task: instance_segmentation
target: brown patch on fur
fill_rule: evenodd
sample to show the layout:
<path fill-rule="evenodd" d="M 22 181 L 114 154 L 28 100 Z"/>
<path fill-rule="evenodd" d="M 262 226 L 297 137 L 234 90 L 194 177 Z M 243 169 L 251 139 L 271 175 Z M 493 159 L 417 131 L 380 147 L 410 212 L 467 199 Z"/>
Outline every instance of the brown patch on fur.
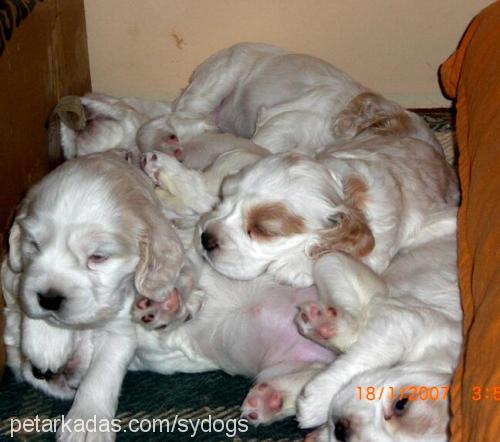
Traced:
<path fill-rule="evenodd" d="M 319 243 L 310 249 L 309 254 L 313 259 L 317 259 L 322 256 L 333 251 L 342 251 L 349 254 L 354 257 L 358 258 L 366 256 L 372 251 L 375 246 L 375 240 L 362 209 L 365 208 L 368 189 L 367 185 L 359 176 L 351 176 L 346 181 L 344 185 L 345 201 L 347 209 L 344 213 L 338 213 L 338 223 L 330 229 L 326 229 L 320 232 L 321 239 Z"/>
<path fill-rule="evenodd" d="M 293 152 L 286 155 L 285 160 L 287 161 L 288 165 L 292 166 L 298 164 L 302 161 L 303 157 L 302 155 L 294 152 Z"/>
<path fill-rule="evenodd" d="M 411 119 L 405 112 L 404 108 L 396 103 L 386 99 L 380 95 L 370 92 L 365 92 L 354 97 L 349 103 L 344 110 L 339 113 L 333 125 L 333 132 L 339 137 L 348 139 L 352 138 L 369 129 L 374 133 L 380 135 L 386 135 L 405 136 L 410 132 L 412 123 Z"/>
<path fill-rule="evenodd" d="M 362 212 L 356 209 L 352 209 L 347 213 L 340 214 L 339 225 L 332 228 L 320 231 L 321 241 L 310 249 L 309 254 L 313 259 L 317 259 L 324 255 L 334 251 L 341 251 L 357 258 L 363 257 L 369 254 L 375 246 L 375 240 L 366 220 Z"/>
<path fill-rule="evenodd" d="M 344 192 L 348 200 L 347 202 L 349 205 L 361 210 L 365 208 L 367 195 L 368 191 L 368 185 L 360 177 L 353 175 L 354 176 L 348 177 L 344 185 Z"/>
<path fill-rule="evenodd" d="M 260 204 L 251 208 L 247 215 L 247 231 L 250 236 L 255 239 L 260 240 L 272 239 L 276 237 L 290 236 L 294 234 L 304 233 L 305 229 L 305 224 L 303 218 L 291 213 L 282 202 Z"/>

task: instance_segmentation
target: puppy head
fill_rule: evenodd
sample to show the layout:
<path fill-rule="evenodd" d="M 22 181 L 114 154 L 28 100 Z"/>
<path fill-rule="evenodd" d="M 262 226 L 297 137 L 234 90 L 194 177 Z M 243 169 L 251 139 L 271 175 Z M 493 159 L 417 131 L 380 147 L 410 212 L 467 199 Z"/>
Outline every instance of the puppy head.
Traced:
<path fill-rule="evenodd" d="M 135 284 L 138 292 L 148 297 L 161 298 L 171 287 L 182 263 L 182 247 L 173 229 L 162 215 L 152 188 L 141 172 L 111 152 L 82 157 L 63 164 L 30 190 L 11 229 L 9 259 L 12 269 L 20 273 L 20 299 L 26 313 L 34 319 L 43 318 L 66 325 L 90 325 L 111 319 L 123 308 L 124 298 L 129 295 Z"/>
<path fill-rule="evenodd" d="M 406 366 L 368 371 L 355 377 L 332 399 L 327 426 L 330 440 L 344 442 L 383 442 L 387 441 L 410 442 L 416 441 L 443 442 L 447 440 L 448 408 L 449 406 L 447 388 L 450 378 L 448 374 L 438 373 L 422 368 Z M 375 396 L 366 397 L 369 387 L 374 387 Z M 359 387 L 363 396 L 359 397 Z"/>
<path fill-rule="evenodd" d="M 354 206 L 362 201 L 361 184 L 355 186 L 342 184 L 319 162 L 302 155 L 286 153 L 269 156 L 244 169 L 238 174 L 225 180 L 222 186 L 221 203 L 214 211 L 203 217 L 200 223 L 198 250 L 215 269 L 227 276 L 238 279 L 251 279 L 266 271 L 275 275 L 279 280 L 298 285 L 303 285 L 301 281 L 310 283 L 310 278 L 295 278 L 294 274 L 301 272 L 311 273 L 312 260 L 329 251 L 338 250 L 357 256 L 363 256 L 371 251 L 374 243 L 373 237 L 361 210 Z M 346 193 L 355 190 L 356 198 Z"/>
<path fill-rule="evenodd" d="M 386 99 L 380 95 L 370 92 L 365 92 L 354 97 L 349 103 L 344 110 L 339 113 L 333 124 L 332 130 L 336 138 L 347 140 L 351 139 L 358 135 L 367 131 L 379 135 L 384 135 L 407 136 L 411 129 L 412 122 L 410 117 L 400 105 L 392 101 Z"/>
<path fill-rule="evenodd" d="M 60 127 L 61 141 L 64 157 L 67 159 L 98 152 L 103 152 L 114 148 L 121 147 L 131 151 L 135 154 L 138 152 L 135 140 L 137 130 L 147 120 L 146 116 L 127 103 L 125 100 L 102 94 L 89 94 L 82 97 L 69 96 L 62 98 L 53 112 L 60 118 Z"/>

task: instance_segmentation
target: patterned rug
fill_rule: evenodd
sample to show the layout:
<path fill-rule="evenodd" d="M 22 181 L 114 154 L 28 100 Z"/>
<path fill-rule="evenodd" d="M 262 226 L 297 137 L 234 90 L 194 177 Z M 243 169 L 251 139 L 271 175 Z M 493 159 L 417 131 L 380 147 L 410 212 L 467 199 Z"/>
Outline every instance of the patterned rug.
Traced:
<path fill-rule="evenodd" d="M 251 428 L 237 422 L 239 415 L 239 407 L 251 385 L 251 380 L 218 372 L 199 374 L 182 374 L 167 376 L 143 372 L 130 372 L 126 377 L 122 390 L 117 415 L 122 431 L 117 434 L 117 441 L 150 441 L 163 440 L 186 441 L 190 440 L 209 441 L 288 441 L 303 440 L 305 432 L 300 430 L 292 418 L 265 427 Z M 16 429 L 22 425 L 36 425 L 35 416 L 39 418 L 39 426 L 48 425 L 48 419 L 58 418 L 69 410 L 71 402 L 52 399 L 25 384 L 16 383 L 12 374 L 8 370 L 0 385 L 0 440 L 19 440 L 40 441 L 53 440 L 54 434 L 19 431 L 14 434 L 14 439 L 10 438 L 12 429 Z M 454 142 L 451 112 L 433 111 L 421 113 L 442 143 L 448 162 L 454 163 Z M 153 419 L 161 419 L 162 423 L 153 428 Z M 199 427 L 194 430 L 188 420 Z"/>

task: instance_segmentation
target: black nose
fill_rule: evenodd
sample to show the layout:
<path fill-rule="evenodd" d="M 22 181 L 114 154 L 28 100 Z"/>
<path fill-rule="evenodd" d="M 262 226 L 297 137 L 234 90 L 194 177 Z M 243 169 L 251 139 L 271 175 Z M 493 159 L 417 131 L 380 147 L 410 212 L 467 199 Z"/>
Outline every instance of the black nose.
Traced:
<path fill-rule="evenodd" d="M 346 419 L 340 419 L 335 422 L 335 424 L 334 435 L 339 442 L 347 442 L 351 434 L 350 422 Z"/>
<path fill-rule="evenodd" d="M 46 310 L 55 311 L 59 310 L 62 302 L 66 298 L 58 291 L 53 289 L 49 289 L 48 291 L 43 293 L 39 292 L 37 294 L 39 304 L 42 308 Z"/>
<path fill-rule="evenodd" d="M 41 380 L 43 379 L 47 381 L 50 381 L 54 373 L 50 370 L 45 371 L 47 372 L 42 372 L 38 367 L 34 366 L 32 366 L 32 373 L 35 378 Z"/>
<path fill-rule="evenodd" d="M 218 247 L 218 244 L 216 236 L 211 233 L 204 231 L 201 236 L 201 242 L 204 249 L 209 252 L 212 251 Z"/>

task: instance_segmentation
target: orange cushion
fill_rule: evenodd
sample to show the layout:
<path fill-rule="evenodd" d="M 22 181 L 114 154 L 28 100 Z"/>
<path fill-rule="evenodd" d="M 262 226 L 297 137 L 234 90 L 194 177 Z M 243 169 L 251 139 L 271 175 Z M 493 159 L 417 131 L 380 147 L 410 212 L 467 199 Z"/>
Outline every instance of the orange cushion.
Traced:
<path fill-rule="evenodd" d="M 453 442 L 500 440 L 500 169 L 500 2 L 496 2 L 485 9 L 472 21 L 456 51 L 440 68 L 441 81 L 445 93 L 456 100 L 457 114 L 457 140 L 459 148 L 459 173 L 462 191 L 462 201 L 459 212 L 459 261 L 460 285 L 464 315 L 464 352 L 452 386 L 452 417 L 451 429 Z M 474 386 L 482 387 L 482 396 L 474 396 Z"/>

